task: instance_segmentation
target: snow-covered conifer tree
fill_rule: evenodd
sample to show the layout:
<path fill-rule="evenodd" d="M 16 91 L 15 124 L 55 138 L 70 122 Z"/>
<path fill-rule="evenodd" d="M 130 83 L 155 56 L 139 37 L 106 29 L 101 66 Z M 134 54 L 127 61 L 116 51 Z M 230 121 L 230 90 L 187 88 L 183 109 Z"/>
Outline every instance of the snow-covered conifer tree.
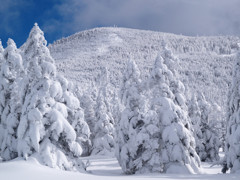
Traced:
<path fill-rule="evenodd" d="M 110 103 L 109 94 L 110 88 L 108 84 L 108 72 L 106 68 L 104 68 L 101 73 L 100 77 L 98 78 L 99 80 L 98 97 L 97 97 L 95 114 L 96 120 L 93 133 L 93 149 L 92 154 L 96 154 L 109 155 L 114 153 L 114 121 L 111 114 L 110 107 Z"/>
<path fill-rule="evenodd" d="M 1 66 L 0 78 L 1 96 L 0 100 L 1 106 L 0 136 L 0 148 L 1 156 L 3 160 L 9 160 L 17 157 L 17 141 L 16 130 L 19 123 L 19 116 L 21 111 L 21 107 L 19 93 L 20 82 L 23 75 L 22 58 L 16 46 L 15 42 L 10 38 L 7 43 L 7 48 L 5 49 L 3 54 L 4 60 Z"/>
<path fill-rule="evenodd" d="M 195 93 L 194 94 L 193 92 L 192 97 L 188 104 L 188 112 L 191 122 L 193 128 L 193 132 L 196 143 L 196 150 L 198 154 L 204 150 L 204 147 L 202 141 L 203 137 L 201 127 L 202 123 L 201 122 L 201 112 L 198 104 L 197 97 Z M 200 156 L 201 158 L 201 155 Z"/>
<path fill-rule="evenodd" d="M 225 151 L 225 157 L 226 163 L 224 166 L 222 171 L 225 173 L 229 168 L 233 173 L 236 172 L 240 172 L 240 117 L 240 113 L 239 109 L 240 109 L 239 103 L 240 99 L 240 88 L 239 90 L 240 84 L 240 52 L 238 52 L 236 58 L 236 60 L 234 66 L 232 82 L 231 87 L 229 91 L 228 97 L 227 126 L 226 142 Z"/>
<path fill-rule="evenodd" d="M 195 173 L 199 172 L 200 162 L 199 158 L 195 150 L 195 141 L 191 129 L 190 121 L 187 113 L 184 95 L 184 89 L 185 89 L 183 85 L 169 68 L 170 64 L 167 65 L 163 59 L 159 54 L 156 59 L 154 67 L 152 71 L 151 76 L 149 80 L 149 89 L 151 92 L 151 103 L 152 109 L 157 113 L 158 117 L 160 133 L 159 145 L 160 161 L 162 168 L 161 172 L 173 172 L 182 171 L 190 173 Z"/>
<path fill-rule="evenodd" d="M 99 93 L 99 98 L 98 96 L 97 100 L 96 117 L 97 121 L 95 125 L 94 134 L 93 145 L 93 149 L 91 154 L 98 154 L 105 155 L 109 155 L 114 152 L 114 138 L 113 140 L 114 132 L 113 119 L 112 119 L 107 110 L 106 104 L 105 104 L 103 95 Z"/>
<path fill-rule="evenodd" d="M 200 128 L 202 136 L 201 143 L 199 142 L 197 146 L 197 153 L 198 153 L 201 160 L 204 161 L 214 161 L 219 160 L 219 150 L 220 144 L 219 137 L 215 128 L 214 127 L 215 124 L 217 124 L 217 122 L 209 122 L 209 116 L 211 111 L 211 107 L 210 103 L 208 103 L 203 93 L 198 92 L 197 100 L 201 114 L 201 119 Z"/>
<path fill-rule="evenodd" d="M 205 97 L 202 93 L 198 92 L 198 96 L 194 93 L 188 107 L 190 119 L 193 127 L 194 135 L 196 142 L 196 150 L 202 162 L 203 161 L 214 161 L 219 160 L 219 148 L 220 144 L 219 141 L 219 137 L 217 133 L 216 128 L 214 127 L 217 122 L 211 122 L 210 124 L 209 120 L 210 108 L 210 104 L 206 101 Z"/>
<path fill-rule="evenodd" d="M 162 41 L 162 44 L 161 44 L 163 48 L 163 51 L 160 53 L 162 54 L 160 54 L 164 61 L 164 64 L 166 64 L 170 70 L 171 70 L 174 75 L 177 75 L 178 74 L 177 71 L 180 66 L 179 65 L 179 59 L 176 57 L 174 55 L 171 50 L 167 47 L 167 45 L 165 41 Z"/>
<path fill-rule="evenodd" d="M 118 140 L 117 157 L 124 172 L 132 174 L 134 173 L 157 172 L 175 172 L 180 171 L 195 173 L 199 171 L 200 161 L 195 149 L 195 142 L 192 134 L 190 130 L 190 126 L 187 113 L 184 108 L 185 106 L 184 95 L 180 94 L 184 89 L 183 86 L 168 68 L 161 56 L 159 55 L 156 60 L 154 67 L 148 80 L 147 87 L 142 87 L 141 81 L 139 80 L 140 74 L 139 70 L 134 65 L 134 62 L 127 67 L 134 67 L 136 68 L 128 68 L 124 77 L 125 82 L 122 87 L 121 98 L 124 103 L 126 108 L 122 113 L 122 117 L 117 128 Z M 174 93 L 170 89 L 176 87 Z"/>
<path fill-rule="evenodd" d="M 94 128 L 96 120 L 95 113 L 95 109 L 96 103 L 95 99 L 92 98 L 92 94 L 90 90 L 88 91 L 86 91 L 81 97 L 81 107 L 83 108 L 85 117 L 85 121 L 86 121 L 90 129 L 90 132 L 94 132 Z M 92 141 L 94 134 L 91 133 L 90 138 Z"/>
<path fill-rule="evenodd" d="M 75 110 L 79 103 L 76 99 L 66 95 L 64 86 L 56 79 L 56 68 L 54 62 L 47 47 L 47 43 L 42 32 L 36 23 L 30 33 L 29 37 L 26 42 L 23 50 L 24 64 L 27 72 L 27 76 L 23 82 L 24 87 L 22 92 L 23 98 L 22 97 L 23 104 L 20 122 L 17 130 L 18 146 L 18 156 L 21 156 L 25 158 L 32 155 L 36 156 L 40 162 L 51 167 L 56 167 L 69 170 L 73 168 L 79 169 L 78 167 L 82 168 L 82 163 L 78 158 L 82 153 L 82 148 L 80 144 L 77 140 L 77 134 L 74 128 L 77 129 L 77 123 L 72 119 L 68 121 L 69 115 L 68 108 L 73 108 Z M 73 115 L 75 119 L 82 118 L 82 115 L 75 111 Z M 70 124 L 70 123 L 74 123 L 74 127 Z"/>
<path fill-rule="evenodd" d="M 140 157 L 141 158 L 142 153 L 137 150 L 142 148 L 140 144 L 138 148 L 138 143 L 136 142 L 137 136 L 137 131 L 139 131 L 144 122 L 141 119 L 140 113 L 141 111 L 140 103 L 141 99 L 141 91 L 140 87 L 141 85 L 140 72 L 135 62 L 130 60 L 127 65 L 126 70 L 123 76 L 122 86 L 120 90 L 120 96 L 121 102 L 124 106 L 126 108 L 122 111 L 120 120 L 116 121 L 116 155 L 120 165 L 125 173 L 129 174 L 133 174 L 140 170 L 143 164 L 139 164 L 135 161 Z"/>
<path fill-rule="evenodd" d="M 83 150 L 82 155 L 82 156 L 86 156 L 90 154 L 91 150 L 90 131 L 89 127 L 84 118 L 84 111 L 80 106 L 80 102 L 74 92 L 75 92 L 75 85 L 62 76 L 58 76 L 57 78 L 59 83 L 61 84 L 62 89 L 63 93 L 62 97 L 60 101 L 61 102 L 65 104 L 67 108 L 66 117 L 69 122 L 73 127 L 76 132 L 77 137 L 77 141 L 81 146 Z"/>
<path fill-rule="evenodd" d="M 211 109 L 208 119 L 209 117 L 209 123 L 210 125 L 217 134 L 218 138 L 220 141 L 220 149 L 221 147 L 224 151 L 225 146 L 223 145 L 225 145 L 226 127 L 226 120 L 223 114 L 225 114 L 224 110 L 216 103 L 214 103 L 211 105 Z"/>

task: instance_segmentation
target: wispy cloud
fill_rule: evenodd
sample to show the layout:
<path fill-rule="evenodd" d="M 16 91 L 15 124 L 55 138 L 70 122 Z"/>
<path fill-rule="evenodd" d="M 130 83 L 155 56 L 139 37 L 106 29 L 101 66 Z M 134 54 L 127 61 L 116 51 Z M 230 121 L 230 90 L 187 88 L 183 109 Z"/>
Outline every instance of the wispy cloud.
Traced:
<path fill-rule="evenodd" d="M 240 35 L 240 13 L 239 9 L 240 5 L 240 0 L 120 0 L 64 0 L 53 8 L 53 12 L 58 14 L 59 17 L 45 22 L 44 29 L 50 33 L 55 33 L 60 30 L 62 35 L 67 35 L 82 30 L 100 26 L 109 26 L 118 25 L 116 26 L 153 30 L 162 31 L 188 35 L 206 35 L 229 34 Z"/>
<path fill-rule="evenodd" d="M 5 1 L 1 1 L 0 8 L 0 32 L 2 32 L 6 33 L 10 35 L 14 33 L 15 30 L 16 32 L 16 28 L 19 23 L 21 23 L 20 14 L 21 10 L 27 6 L 32 1 L 22 0 L 3 0 Z"/>

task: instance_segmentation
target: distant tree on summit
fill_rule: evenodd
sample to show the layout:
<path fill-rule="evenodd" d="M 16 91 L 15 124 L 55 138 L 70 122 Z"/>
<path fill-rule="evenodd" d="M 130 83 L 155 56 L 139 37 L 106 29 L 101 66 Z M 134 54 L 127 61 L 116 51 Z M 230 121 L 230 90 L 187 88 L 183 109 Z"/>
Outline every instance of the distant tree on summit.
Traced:
<path fill-rule="evenodd" d="M 3 53 L 4 49 L 2 45 L 2 41 L 0 39 L 0 67 L 1 69 L 1 65 L 3 60 Z"/>

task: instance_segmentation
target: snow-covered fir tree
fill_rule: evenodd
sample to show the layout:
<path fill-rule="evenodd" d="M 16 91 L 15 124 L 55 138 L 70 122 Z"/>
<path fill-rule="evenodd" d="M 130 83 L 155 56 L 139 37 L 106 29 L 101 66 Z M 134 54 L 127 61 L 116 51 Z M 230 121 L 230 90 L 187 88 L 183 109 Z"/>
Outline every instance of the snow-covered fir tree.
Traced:
<path fill-rule="evenodd" d="M 163 49 L 161 53 L 160 54 L 164 61 L 164 64 L 166 64 L 173 74 L 177 76 L 178 72 L 177 70 L 178 70 L 180 66 L 179 63 L 179 59 L 175 56 L 174 55 L 171 50 L 167 47 L 167 45 L 165 41 L 162 41 L 161 46 L 162 44 Z"/>
<path fill-rule="evenodd" d="M 222 171 L 225 173 L 228 169 L 230 169 L 232 173 L 239 172 L 240 172 L 240 117 L 240 113 L 239 109 L 240 109 L 239 103 L 240 99 L 240 88 L 239 90 L 240 84 L 240 52 L 238 52 L 236 56 L 236 60 L 234 65 L 232 82 L 231 87 L 229 91 L 228 97 L 227 122 L 226 147 L 225 145 L 225 163 Z"/>
<path fill-rule="evenodd" d="M 101 74 L 98 79 L 98 96 L 96 102 L 96 107 L 95 112 L 96 122 L 92 133 L 94 134 L 93 141 L 93 149 L 91 154 L 94 154 L 109 155 L 114 153 L 114 121 L 111 114 L 110 108 L 110 104 L 109 93 L 110 89 L 108 79 L 108 72 L 106 68 L 102 69 L 102 70 Z"/>
<path fill-rule="evenodd" d="M 210 127 L 214 128 L 213 129 L 217 134 L 218 138 L 220 142 L 220 149 L 221 147 L 224 151 L 225 145 L 226 127 L 226 117 L 224 117 L 225 112 L 217 103 L 213 103 L 211 106 L 211 108 L 209 116 L 208 116 Z"/>
<path fill-rule="evenodd" d="M 92 97 L 92 93 L 89 89 L 89 91 L 84 92 L 80 99 L 81 99 L 81 107 L 83 108 L 85 117 L 85 121 L 86 121 L 90 129 L 90 132 L 94 132 L 94 128 L 96 120 L 95 113 L 95 109 L 96 103 L 95 98 Z M 90 138 L 92 141 L 94 134 L 91 133 Z"/>
<path fill-rule="evenodd" d="M 199 107 L 201 114 L 201 122 L 200 127 L 202 134 L 202 145 L 200 145 L 198 150 L 197 151 L 202 161 L 215 161 L 219 160 L 219 149 L 220 145 L 219 136 L 217 133 L 216 128 L 214 127 L 217 123 L 216 119 L 215 122 L 210 122 L 209 120 L 209 116 L 211 111 L 211 107 L 210 103 L 208 103 L 203 93 L 198 92 L 197 99 Z"/>
<path fill-rule="evenodd" d="M 163 58 L 158 54 L 154 66 L 149 79 L 149 88 L 151 100 L 151 107 L 157 114 L 157 118 L 159 122 L 160 134 L 159 144 L 160 160 L 162 167 L 161 171 L 169 173 L 177 172 L 180 168 L 182 172 L 189 173 L 198 173 L 200 166 L 200 161 L 198 156 L 195 150 L 195 141 L 191 129 L 190 121 L 187 113 L 186 108 L 184 93 L 184 87 L 182 83 L 178 79 L 168 66 L 172 66 L 170 64 L 166 64 Z"/>
<path fill-rule="evenodd" d="M 196 150 L 198 154 L 199 154 L 200 149 L 202 151 L 204 148 L 202 141 L 203 137 L 201 127 L 202 123 L 201 122 L 201 111 L 198 104 L 196 93 L 192 93 L 192 95 L 191 99 L 188 103 L 188 112 L 191 122 L 193 128 L 193 132 L 196 144 Z M 200 157 L 201 159 L 201 154 Z"/>
<path fill-rule="evenodd" d="M 167 172 L 167 173 L 180 171 L 190 173 L 196 173 L 199 171 L 200 161 L 195 149 L 195 142 L 192 134 L 190 130 L 190 126 L 187 114 L 185 111 L 184 96 L 180 92 L 184 89 L 182 83 L 178 81 L 171 71 L 169 70 L 161 56 L 159 55 L 156 60 L 155 64 L 147 83 L 144 84 L 147 88 L 142 85 L 140 78 L 140 72 L 136 67 L 135 63 L 130 63 L 124 76 L 124 81 L 121 91 L 121 99 L 125 106 L 121 119 L 118 125 L 117 131 L 118 137 L 117 142 L 118 146 L 116 151 L 119 162 L 125 173 L 133 174 L 134 173 L 159 172 Z M 170 88 L 170 84 L 178 88 L 179 89 L 175 89 L 176 96 Z"/>
<path fill-rule="evenodd" d="M 139 132 L 144 122 L 141 116 L 141 98 L 142 100 L 141 93 L 141 85 L 140 72 L 135 62 L 130 60 L 127 65 L 126 70 L 123 76 L 123 81 L 122 86 L 120 90 L 120 99 L 125 108 L 122 112 L 120 119 L 116 124 L 116 155 L 120 165 L 126 174 L 133 174 L 141 170 L 142 166 L 142 162 L 138 162 L 138 158 L 142 158 L 142 148 L 137 141 L 138 136 L 137 135 L 137 131 Z"/>
<path fill-rule="evenodd" d="M 82 162 L 77 158 L 81 156 L 83 150 L 77 138 L 78 133 L 74 129 L 79 129 L 78 125 L 75 121 L 82 121 L 77 118 L 82 118 L 81 112 L 78 111 L 79 102 L 70 95 L 66 93 L 66 87 L 59 82 L 57 78 L 54 60 L 51 56 L 43 33 L 36 23 L 31 31 L 23 49 L 24 64 L 26 69 L 27 75 L 23 80 L 24 87 L 22 92 L 23 98 L 22 97 L 23 105 L 19 125 L 17 130 L 18 150 L 18 155 L 26 158 L 32 155 L 36 156 L 40 162 L 48 166 L 67 170 L 83 168 Z M 68 108 L 72 108 L 74 112 L 70 120 Z M 70 124 L 70 123 L 74 123 L 74 127 Z"/>
<path fill-rule="evenodd" d="M 219 136 L 216 129 L 216 118 L 209 122 L 209 117 L 211 110 L 211 105 L 206 101 L 205 97 L 202 93 L 198 92 L 198 94 L 193 93 L 192 99 L 189 103 L 189 114 L 193 128 L 195 140 L 196 140 L 196 150 L 202 162 L 203 161 L 215 161 L 219 160 L 219 149 L 220 145 Z"/>
<path fill-rule="evenodd" d="M 20 97 L 19 91 L 21 79 L 23 77 L 23 73 L 22 58 L 17 48 L 15 43 L 12 39 L 8 39 L 7 47 L 4 51 L 3 55 L 4 59 L 1 66 L 0 79 L 0 91 L 1 96 L 0 101 L 1 105 L 0 122 L 0 154 L 3 160 L 9 160 L 17 157 L 17 141 L 16 130 L 19 123 L 19 118 L 21 111 Z"/>
<path fill-rule="evenodd" d="M 89 127 L 84 118 L 84 111 L 80 106 L 80 102 L 75 93 L 76 89 L 76 85 L 72 83 L 62 76 L 57 76 L 57 80 L 58 80 L 62 88 L 63 93 L 62 98 L 60 102 L 64 103 L 67 107 L 66 117 L 69 122 L 73 127 L 76 132 L 77 136 L 77 142 L 81 144 L 82 150 L 83 148 L 82 156 L 88 156 L 91 150 L 90 131 Z M 61 109 L 58 110 L 61 111 Z"/>

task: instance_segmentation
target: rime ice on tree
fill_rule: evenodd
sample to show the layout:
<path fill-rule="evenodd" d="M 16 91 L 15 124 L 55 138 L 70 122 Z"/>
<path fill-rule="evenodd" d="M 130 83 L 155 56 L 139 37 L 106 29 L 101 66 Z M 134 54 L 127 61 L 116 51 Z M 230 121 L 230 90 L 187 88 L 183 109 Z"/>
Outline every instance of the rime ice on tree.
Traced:
<path fill-rule="evenodd" d="M 136 162 L 139 156 L 140 159 L 142 152 L 138 153 L 138 148 L 141 149 L 138 145 L 137 138 L 137 134 L 140 130 L 144 122 L 141 118 L 140 113 L 141 104 L 140 103 L 141 99 L 140 90 L 140 85 L 141 83 L 139 70 L 134 61 L 129 61 L 125 73 L 124 73 L 122 86 L 120 92 L 120 97 L 121 101 L 125 108 L 121 114 L 121 118 L 116 125 L 116 155 L 120 165 L 125 173 L 129 174 L 133 174 L 140 170 L 143 164 Z"/>
<path fill-rule="evenodd" d="M 51 167 L 57 167 L 61 169 L 78 169 L 83 163 L 77 159 L 82 153 L 82 148 L 77 139 L 78 131 L 76 134 L 77 127 L 76 118 L 82 118 L 81 114 L 79 115 L 78 111 L 81 111 L 78 100 L 66 89 L 67 87 L 58 80 L 56 74 L 56 68 L 53 60 L 47 47 L 47 43 L 42 32 L 36 23 L 31 31 L 28 39 L 24 46 L 23 52 L 24 64 L 27 74 L 23 81 L 24 87 L 22 92 L 23 98 L 22 97 L 23 104 L 20 122 L 17 130 L 18 142 L 18 156 L 22 156 L 26 158 L 29 156 L 34 155 L 38 157 L 40 162 Z M 69 114 L 69 108 L 73 109 L 71 120 Z M 74 127 L 70 124 L 73 123 Z"/>
<path fill-rule="evenodd" d="M 188 109 L 193 128 L 195 140 L 196 140 L 196 150 L 202 162 L 203 161 L 215 161 L 219 160 L 219 148 L 220 146 L 219 137 L 216 130 L 215 125 L 213 122 L 209 123 L 209 116 L 211 108 L 210 104 L 206 101 L 205 97 L 202 93 L 198 92 L 198 94 L 193 94 L 191 101 L 189 103 L 189 109 Z M 217 124 L 216 119 L 212 119 L 216 122 Z"/>
<path fill-rule="evenodd" d="M 98 79 L 98 87 L 99 85 L 98 95 L 96 101 L 96 107 L 95 112 L 96 122 L 92 133 L 94 134 L 93 141 L 93 149 L 91 154 L 97 154 L 108 155 L 113 154 L 114 150 L 114 121 L 111 114 L 110 109 L 110 103 L 109 94 L 110 88 L 108 84 L 108 72 L 106 68 L 104 68 L 99 78 Z"/>
<path fill-rule="evenodd" d="M 155 62 L 153 69 L 147 83 L 141 83 L 140 77 L 140 73 L 134 62 L 130 62 L 124 75 L 122 88 L 120 93 L 121 99 L 125 107 L 120 121 L 117 128 L 117 144 L 118 144 L 116 152 L 119 162 L 124 172 L 130 174 L 152 172 L 164 172 L 171 173 L 179 171 L 187 173 L 195 173 L 199 172 L 200 165 L 200 161 L 195 149 L 195 142 L 190 128 L 191 128 L 186 109 L 185 99 L 183 94 L 184 88 L 183 84 L 175 77 L 173 73 L 164 62 L 163 58 L 159 54 Z"/>
<path fill-rule="evenodd" d="M 1 65 L 0 80 L 0 138 L 0 147 L 1 157 L 5 160 L 9 160 L 17 157 L 17 140 L 16 129 L 19 123 L 20 114 L 21 110 L 20 96 L 19 91 L 21 81 L 23 74 L 22 58 L 16 46 L 15 42 L 10 38 L 7 43 L 7 48 L 4 50 L 3 55 L 4 59 Z"/>
<path fill-rule="evenodd" d="M 225 151 L 225 155 L 226 163 L 223 169 L 223 172 L 227 172 L 225 171 L 230 168 L 231 172 L 240 172 L 240 123 L 240 113 L 239 109 L 240 93 L 240 63 L 240 54 L 238 51 L 234 67 L 233 74 L 232 82 L 228 97 L 227 125 L 226 144 Z"/>
<path fill-rule="evenodd" d="M 191 128 L 187 114 L 185 100 L 183 92 L 184 88 L 183 84 L 175 77 L 173 72 L 167 67 L 171 65 L 166 65 L 164 60 L 159 54 L 156 59 L 154 67 L 152 71 L 151 76 L 149 80 L 149 88 L 151 92 L 153 110 L 157 112 L 160 125 L 160 131 L 161 137 L 159 142 L 160 150 L 160 160 L 163 166 L 162 171 L 168 173 L 177 172 L 180 168 L 182 172 L 195 173 L 199 172 L 200 163 L 199 158 L 195 150 L 195 141 L 191 132 Z"/>

